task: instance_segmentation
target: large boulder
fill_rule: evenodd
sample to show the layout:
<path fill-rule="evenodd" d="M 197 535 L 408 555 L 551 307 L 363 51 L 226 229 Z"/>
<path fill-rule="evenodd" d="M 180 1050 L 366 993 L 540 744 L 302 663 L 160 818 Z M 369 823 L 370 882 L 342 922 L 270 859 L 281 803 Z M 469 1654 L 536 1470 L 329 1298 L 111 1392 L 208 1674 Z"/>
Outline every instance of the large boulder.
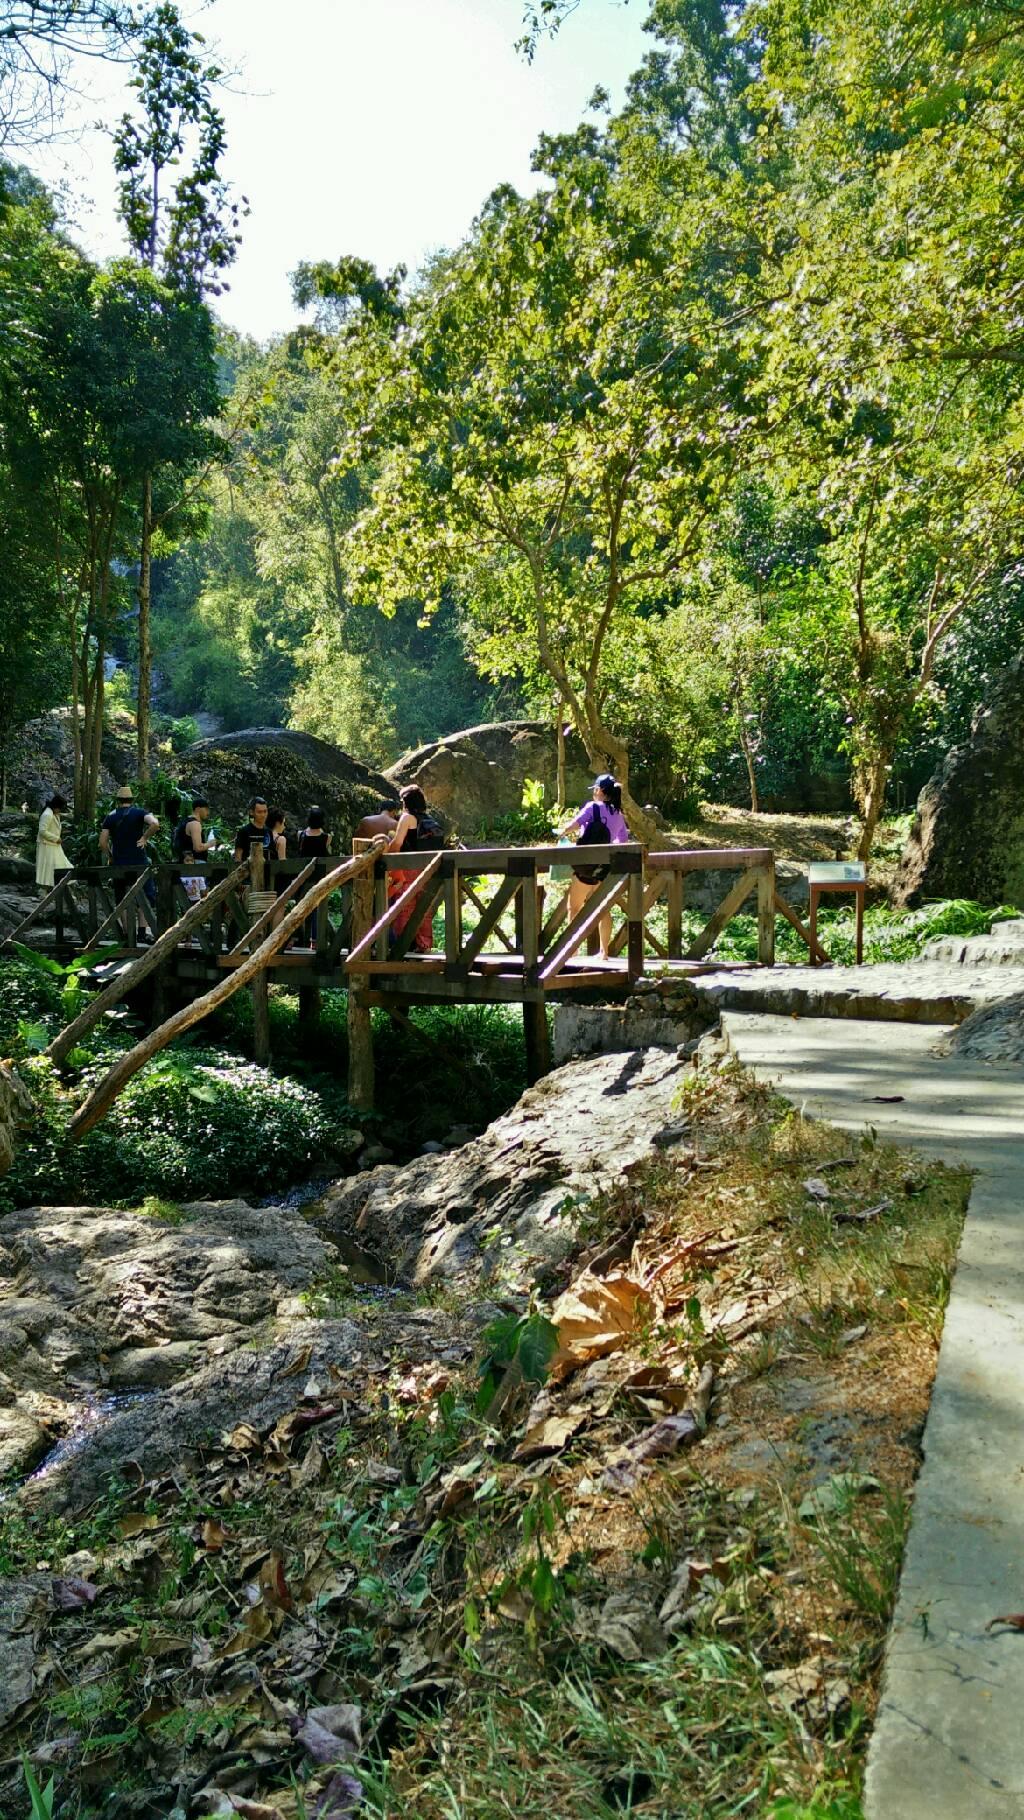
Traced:
<path fill-rule="evenodd" d="M 970 743 L 952 750 L 921 793 L 914 822 L 893 887 L 894 902 L 907 905 L 929 897 L 970 898 L 988 904 L 1008 903 L 1024 908 L 1024 656 L 1007 667 L 989 700 L 976 715 Z"/>
<path fill-rule="evenodd" d="M 179 759 L 178 772 L 183 787 L 208 795 L 217 820 L 234 823 L 245 820 L 249 799 L 258 793 L 284 810 L 290 828 L 303 827 L 309 806 L 321 804 L 334 837 L 334 853 L 344 852 L 361 817 L 397 800 L 396 790 L 386 777 L 373 771 L 338 748 L 308 733 L 278 728 L 254 728 L 198 740 Z"/>
<path fill-rule="evenodd" d="M 524 1295 L 542 1270 L 559 1264 L 577 1247 L 577 1224 L 590 1202 L 622 1179 L 652 1152 L 673 1150 L 688 1141 L 689 1123 L 678 1104 L 683 1069 L 674 1052 L 651 1047 L 626 1054 L 596 1054 L 550 1072 L 480 1136 L 450 1153 L 423 1155 L 404 1165 L 382 1165 L 331 1186 L 314 1216 L 322 1236 L 342 1245 L 352 1241 L 376 1254 L 389 1274 L 417 1288 L 438 1278 L 476 1285 L 485 1294 Z"/>
<path fill-rule="evenodd" d="M 544 786 L 546 803 L 554 803 L 557 795 L 557 736 L 552 723 L 538 720 L 516 720 L 487 724 L 457 732 L 415 750 L 398 761 L 386 774 L 393 788 L 417 784 L 431 805 L 463 836 L 472 836 L 495 818 L 521 809 L 526 780 L 539 780 Z M 588 801 L 594 773 L 581 742 L 572 732 L 566 737 L 566 797 L 570 806 Z"/>

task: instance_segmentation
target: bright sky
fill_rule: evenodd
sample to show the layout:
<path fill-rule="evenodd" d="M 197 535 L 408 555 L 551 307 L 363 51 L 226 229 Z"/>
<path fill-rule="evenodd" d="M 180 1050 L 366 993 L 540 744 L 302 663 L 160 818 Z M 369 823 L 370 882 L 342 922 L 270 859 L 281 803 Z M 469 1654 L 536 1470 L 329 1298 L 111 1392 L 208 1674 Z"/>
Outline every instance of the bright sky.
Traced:
<path fill-rule="evenodd" d="M 222 101 L 228 130 L 227 174 L 251 204 L 241 252 L 218 310 L 233 326 L 262 340 L 295 322 L 287 276 L 299 262 L 357 253 L 385 269 L 402 262 L 414 271 L 427 254 L 461 239 L 486 197 L 500 181 L 531 188 L 530 153 L 541 133 L 574 129 L 598 83 L 619 101 L 627 78 L 653 44 L 642 31 L 645 0 L 587 0 L 553 40 L 542 42 L 531 66 L 514 50 L 522 20 L 522 0 L 288 0 L 213 0 L 201 10 L 184 5 L 182 10 L 217 48 L 221 63 L 239 72 Z M 75 236 L 96 257 L 120 251 L 109 136 L 92 122 L 114 123 L 128 102 L 122 73 L 89 63 L 81 68 L 83 136 L 20 156 L 50 184 L 65 184 Z"/>

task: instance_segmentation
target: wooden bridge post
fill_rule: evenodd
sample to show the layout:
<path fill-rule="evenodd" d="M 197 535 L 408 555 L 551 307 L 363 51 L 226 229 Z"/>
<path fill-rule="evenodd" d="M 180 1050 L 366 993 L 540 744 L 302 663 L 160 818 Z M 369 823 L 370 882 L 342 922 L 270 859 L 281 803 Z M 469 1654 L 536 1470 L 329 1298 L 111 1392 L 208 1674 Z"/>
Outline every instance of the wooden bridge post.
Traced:
<path fill-rule="evenodd" d="M 251 990 L 253 1014 L 253 1053 L 256 1062 L 266 1065 L 270 1059 L 269 990 L 268 972 L 264 969 L 253 978 Z M 260 899 L 264 890 L 265 858 L 263 844 L 254 840 L 250 845 L 249 856 L 250 897 L 249 910 L 251 923 L 258 920 L 264 907 Z"/>
<path fill-rule="evenodd" d="M 362 1000 L 355 973 L 348 977 L 347 1025 L 349 1050 L 348 1073 L 348 1100 L 351 1107 L 365 1111 L 373 1110 L 374 1101 L 374 1064 L 371 1010 Z M 374 925 L 378 886 L 374 871 L 367 871 L 355 877 L 352 882 L 350 946 L 353 950 Z M 353 855 L 365 851 L 368 842 L 353 841 Z"/>
<path fill-rule="evenodd" d="M 644 973 L 644 877 L 642 865 L 630 875 L 627 899 L 627 974 L 631 983 Z"/>
<path fill-rule="evenodd" d="M 167 866 L 161 866 L 156 873 L 156 927 L 152 938 L 154 942 L 175 923 L 174 894 L 175 875 Z M 155 1029 L 166 1020 L 168 1015 L 167 998 L 168 976 L 168 963 L 162 963 L 155 972 L 152 1002 L 151 1027 Z"/>
<path fill-rule="evenodd" d="M 672 868 L 668 873 L 667 894 L 667 955 L 669 959 L 682 959 L 682 919 L 684 903 L 684 875 L 678 868 Z"/>
<path fill-rule="evenodd" d="M 537 863 L 534 859 L 516 899 L 516 914 L 519 927 L 523 962 L 524 991 L 527 995 L 538 989 L 540 966 L 541 909 Z M 531 1086 L 551 1070 L 551 1048 L 545 997 L 542 991 L 538 998 L 524 997 L 523 1010 L 527 1081 Z"/>
<path fill-rule="evenodd" d="M 774 967 L 775 959 L 775 857 L 773 852 L 765 860 L 758 874 L 757 891 L 758 917 L 758 959 L 760 964 Z"/>

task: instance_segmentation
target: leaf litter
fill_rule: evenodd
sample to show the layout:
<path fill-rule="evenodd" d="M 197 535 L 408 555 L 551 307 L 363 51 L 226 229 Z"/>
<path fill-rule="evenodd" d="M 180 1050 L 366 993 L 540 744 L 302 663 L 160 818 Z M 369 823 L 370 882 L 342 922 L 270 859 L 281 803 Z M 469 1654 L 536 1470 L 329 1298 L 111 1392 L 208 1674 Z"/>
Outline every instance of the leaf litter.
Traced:
<path fill-rule="evenodd" d="M 585 1683 L 620 1712 L 624 1675 L 647 1730 L 648 1781 L 656 1790 L 664 1701 L 651 1677 L 709 1644 L 743 1653 L 746 1697 L 782 1717 L 766 1725 L 762 1776 L 770 1793 L 806 1795 L 831 1765 L 856 1766 L 861 1736 L 843 1732 L 853 1699 L 872 1706 L 880 1631 L 856 1605 L 856 1586 L 825 1572 L 822 1549 L 842 1524 L 873 1523 L 885 1488 L 913 1482 L 917 1449 L 892 1437 L 921 1423 L 934 1364 L 934 1334 L 908 1300 L 900 1274 L 925 1255 L 939 1267 L 955 1245 L 957 1193 L 947 1171 L 917 1169 L 877 1148 L 851 1160 L 822 1126 L 778 1125 L 770 1104 L 741 1079 L 706 1086 L 692 1122 L 703 1150 L 660 1158 L 607 1202 L 603 1242 L 547 1310 L 558 1339 L 542 1386 L 508 1365 L 504 1400 L 491 1421 L 474 1410 L 474 1369 L 424 1360 L 397 1341 L 324 1384 L 307 1374 L 312 1350 L 302 1345 L 282 1376 L 296 1385 L 294 1405 L 272 1425 L 239 1424 L 169 1472 L 132 1485 L 95 1540 L 54 1565 L 17 1609 L 30 1650 L 0 1745 L 22 1744 L 94 1813 L 89 1790 L 103 1787 L 104 1815 L 350 1816 L 365 1807 L 367 1780 L 390 1791 L 372 1812 L 441 1820 L 452 1751 L 471 1780 L 488 1776 L 486 1700 L 502 1702 L 515 1753 L 550 1785 L 550 1811 L 572 1811 L 589 1749 L 560 1750 L 571 1727 L 566 1690 Z M 720 1753 L 721 1721 L 711 1694 L 687 1723 L 688 1744 L 647 1813 L 675 1814 L 684 1784 L 712 1815 L 741 1799 L 754 1770 L 747 1749 Z M 553 1711 L 554 1756 L 515 1743 L 521 1688 Z M 611 1786 L 623 1763 L 597 1755 L 594 1787 Z M 801 1151 L 815 1176 L 792 1179 L 787 1145 Z M 925 1184 L 937 1185 L 942 1214 L 930 1212 Z M 829 1173 L 827 1200 L 805 1192 Z M 867 1204 L 871 1219 L 837 1217 Z M 921 1228 L 917 1258 L 905 1229 Z"/>

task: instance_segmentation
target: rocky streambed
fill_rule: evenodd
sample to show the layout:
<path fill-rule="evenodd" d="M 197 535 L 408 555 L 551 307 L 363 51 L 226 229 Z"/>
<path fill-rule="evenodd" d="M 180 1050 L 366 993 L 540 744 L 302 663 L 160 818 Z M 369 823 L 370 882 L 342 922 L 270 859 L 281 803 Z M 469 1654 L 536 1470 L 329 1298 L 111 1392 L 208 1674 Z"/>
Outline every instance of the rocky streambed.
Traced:
<path fill-rule="evenodd" d="M 153 1471 L 244 1421 L 271 1422 L 295 1401 L 295 1358 L 314 1381 L 341 1367 L 385 1368 L 392 1349 L 408 1358 L 466 1354 L 498 1304 L 521 1304 L 538 1275 L 571 1256 L 591 1199 L 657 1151 L 680 1142 L 686 1127 L 674 1105 L 682 1067 L 672 1052 L 650 1050 L 586 1058 L 551 1074 L 481 1136 L 456 1150 L 423 1156 L 404 1166 L 384 1165 L 340 1181 L 308 1208 L 229 1201 L 167 1205 L 162 1216 L 95 1207 L 21 1209 L 0 1219 L 0 1481 L 28 1479 L 20 1498 L 79 1506 L 96 1496 L 111 1472 Z M 439 1307 L 411 1307 L 401 1288 L 421 1290 L 434 1279 L 455 1280 L 468 1300 L 457 1318 Z M 381 1300 L 352 1256 L 374 1257 L 397 1294 Z M 73 1433 L 77 1444 L 61 1453 L 60 1444 Z"/>

